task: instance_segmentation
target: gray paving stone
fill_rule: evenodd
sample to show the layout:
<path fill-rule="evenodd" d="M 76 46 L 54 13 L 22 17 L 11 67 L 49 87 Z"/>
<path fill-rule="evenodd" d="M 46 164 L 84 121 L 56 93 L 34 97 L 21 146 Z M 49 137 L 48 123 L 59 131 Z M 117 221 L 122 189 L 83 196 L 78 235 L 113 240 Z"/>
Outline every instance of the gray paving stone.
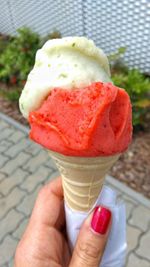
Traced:
<path fill-rule="evenodd" d="M 4 179 L 5 177 L 6 179 L 6 174 L 0 172 L 0 184 Z"/>
<path fill-rule="evenodd" d="M 1 132 L 0 136 L 0 140 L 6 139 L 7 138 L 13 134 L 14 133 L 14 129 L 12 128 L 6 128 Z"/>
<path fill-rule="evenodd" d="M 0 145 L 4 146 L 9 147 L 14 143 L 9 140 L 8 141 L 8 137 L 7 139 L 0 140 Z"/>
<path fill-rule="evenodd" d="M 127 220 L 128 220 L 134 207 L 134 204 L 128 201 L 125 201 L 126 209 L 126 216 Z"/>
<path fill-rule="evenodd" d="M 150 267 L 150 262 L 149 262 L 145 260 L 141 259 L 134 254 L 132 253 L 129 257 L 128 263 L 126 267 Z"/>
<path fill-rule="evenodd" d="M 134 209 L 133 212 L 132 216 L 129 221 L 130 224 L 138 227 L 142 230 L 145 231 L 147 230 L 149 222 L 150 222 L 150 213 L 149 209 L 148 209 L 143 206 L 140 205 Z"/>
<path fill-rule="evenodd" d="M 5 264 L 0 267 L 9 267 L 9 264 Z"/>
<path fill-rule="evenodd" d="M 57 171 L 58 170 L 54 161 L 54 159 L 53 161 L 49 155 L 48 156 L 47 160 L 48 161 L 44 162 L 44 166 L 49 167 L 47 168 L 51 168 L 55 171 Z"/>
<path fill-rule="evenodd" d="M 25 219 L 21 222 L 19 226 L 16 230 L 16 231 L 13 232 L 13 234 L 14 238 L 15 238 L 19 241 L 21 238 L 24 232 L 29 221 L 29 219 L 27 218 Z"/>
<path fill-rule="evenodd" d="M 21 185 L 21 188 L 25 189 L 29 192 L 33 191 L 37 185 L 45 181 L 51 176 L 52 172 L 52 171 L 49 167 L 49 169 L 43 166 L 40 166 L 38 170 L 32 174 L 28 176 L 25 180 Z"/>
<path fill-rule="evenodd" d="M 3 166 L 4 164 L 5 166 L 5 164 L 9 159 L 9 157 L 5 156 L 2 154 L 0 154 L 0 168 L 4 167 Z"/>
<path fill-rule="evenodd" d="M 5 197 L 1 194 L 3 193 L 0 193 L 0 198 L 1 198 Z"/>
<path fill-rule="evenodd" d="M 8 266 L 9 267 L 14 267 L 14 257 L 9 261 Z"/>
<path fill-rule="evenodd" d="M 0 131 L 4 129 L 9 127 L 9 124 L 4 121 L 0 119 Z"/>
<path fill-rule="evenodd" d="M 150 230 L 144 234 L 141 238 L 140 243 L 140 245 L 136 252 L 139 256 L 143 257 L 150 261 Z"/>
<path fill-rule="evenodd" d="M 141 232 L 140 230 L 129 225 L 127 225 L 127 245 L 128 245 L 127 249 L 127 253 L 128 253 L 136 248 L 138 241 L 139 235 L 140 237 Z"/>
<path fill-rule="evenodd" d="M 32 194 L 26 195 L 26 196 L 20 205 L 17 206 L 17 210 L 22 212 L 28 216 L 31 214 L 33 207 L 39 191 L 41 187 L 41 186 L 40 184 Z"/>
<path fill-rule="evenodd" d="M 1 199 L 0 200 L 0 219 L 2 219 L 7 213 L 7 212 L 13 208 L 20 203 L 25 194 L 25 192 L 23 192 L 16 187 L 15 189 L 11 191 L 11 192 L 8 196 Z"/>
<path fill-rule="evenodd" d="M 14 240 L 9 236 L 7 236 L 4 240 L 2 244 L 0 244 L 0 266 L 1 266 L 9 261 L 14 255 L 16 247 L 18 242 Z"/>
<path fill-rule="evenodd" d="M 0 143 L 0 153 L 1 153 L 5 152 L 8 148 L 6 146 L 2 146 Z"/>
<path fill-rule="evenodd" d="M 19 168 L 18 168 L 13 174 L 8 177 L 4 178 L 0 185 L 0 191 L 3 195 L 7 195 L 12 189 L 13 188 L 17 186 L 18 185 L 20 185 L 28 174 L 28 173 Z"/>
<path fill-rule="evenodd" d="M 23 168 L 26 170 L 29 170 L 30 172 L 34 172 L 46 161 L 48 157 L 47 153 L 44 149 L 42 150 L 41 150 L 39 154 L 36 156 L 31 158 L 31 160 L 25 164 Z"/>
<path fill-rule="evenodd" d="M 32 156 L 36 156 L 41 150 L 41 146 L 35 143 L 34 144 L 31 140 L 31 144 L 26 148 L 25 149 L 24 151 L 32 155 Z"/>
<path fill-rule="evenodd" d="M 17 225 L 19 228 L 19 224 L 23 218 L 23 215 L 15 210 L 13 208 L 7 215 L 0 223 L 0 241 L 8 234 L 12 232 L 16 229 Z"/>
<path fill-rule="evenodd" d="M 13 143 L 17 143 L 22 139 L 26 137 L 26 134 L 16 129 L 15 129 L 13 134 L 12 135 L 8 137 L 8 140 L 12 141 Z"/>
<path fill-rule="evenodd" d="M 2 140 L 0 143 L 0 153 L 2 153 L 8 149 L 8 148 L 12 146 L 13 143 L 7 140 Z"/>
<path fill-rule="evenodd" d="M 7 150 L 6 150 L 5 154 L 6 156 L 10 156 L 12 158 L 16 157 L 18 154 L 19 153 L 29 146 L 30 142 L 31 141 L 26 138 L 22 138 L 24 139 L 21 139 L 21 141 L 18 141 L 20 142 L 13 145 Z"/>
<path fill-rule="evenodd" d="M 52 173 L 50 177 L 48 177 L 47 182 L 49 182 L 55 178 L 59 176 L 60 176 L 60 174 L 58 170 L 53 172 Z"/>
<path fill-rule="evenodd" d="M 125 194 L 122 193 L 122 199 L 124 199 L 124 200 L 137 205 L 137 201 L 134 199 Z"/>
<path fill-rule="evenodd" d="M 11 173 L 15 171 L 18 167 L 23 165 L 30 159 L 30 155 L 28 154 L 24 154 L 26 153 L 22 152 L 18 154 L 17 157 L 14 158 L 10 160 L 5 164 L 3 168 L 1 168 L 1 172 L 3 172 L 9 175 L 11 175 Z"/>

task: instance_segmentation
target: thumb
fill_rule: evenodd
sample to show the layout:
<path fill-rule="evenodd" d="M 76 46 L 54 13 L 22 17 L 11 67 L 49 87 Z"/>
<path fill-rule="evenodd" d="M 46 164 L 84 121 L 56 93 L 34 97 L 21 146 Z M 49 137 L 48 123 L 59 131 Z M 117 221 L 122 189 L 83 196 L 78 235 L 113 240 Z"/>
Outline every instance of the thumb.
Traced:
<path fill-rule="evenodd" d="M 85 221 L 80 230 L 79 234 L 72 257 L 69 267 L 98 267 L 102 258 L 107 241 L 111 222 L 111 211 L 105 207 L 99 206 L 95 208 L 94 212 L 92 212 Z"/>

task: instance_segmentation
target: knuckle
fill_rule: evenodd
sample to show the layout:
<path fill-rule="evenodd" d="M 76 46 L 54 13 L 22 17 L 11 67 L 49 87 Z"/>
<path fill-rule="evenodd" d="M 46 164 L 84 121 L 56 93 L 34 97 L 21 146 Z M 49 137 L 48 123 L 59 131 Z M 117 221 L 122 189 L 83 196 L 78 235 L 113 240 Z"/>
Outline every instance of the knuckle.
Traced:
<path fill-rule="evenodd" d="M 76 248 L 76 253 L 77 255 L 83 263 L 86 263 L 86 267 L 88 263 L 91 267 L 91 264 L 93 264 L 97 263 L 100 257 L 101 252 L 100 249 L 89 242 L 79 242 Z"/>

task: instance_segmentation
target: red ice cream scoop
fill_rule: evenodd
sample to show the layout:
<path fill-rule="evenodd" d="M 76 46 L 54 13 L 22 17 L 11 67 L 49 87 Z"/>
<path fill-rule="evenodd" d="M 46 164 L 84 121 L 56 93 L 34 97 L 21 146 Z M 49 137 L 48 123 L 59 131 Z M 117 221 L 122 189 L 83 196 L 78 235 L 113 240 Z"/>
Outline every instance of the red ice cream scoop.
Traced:
<path fill-rule="evenodd" d="M 132 139 L 132 112 L 130 99 L 125 90 L 117 87 L 110 83 L 95 82 L 88 86 L 80 89 L 70 90 L 66 90 L 59 88 L 53 89 L 47 98 L 39 109 L 29 113 L 29 122 L 31 127 L 30 136 L 31 139 L 48 149 L 70 156 L 92 157 L 113 155 L 125 151 Z"/>

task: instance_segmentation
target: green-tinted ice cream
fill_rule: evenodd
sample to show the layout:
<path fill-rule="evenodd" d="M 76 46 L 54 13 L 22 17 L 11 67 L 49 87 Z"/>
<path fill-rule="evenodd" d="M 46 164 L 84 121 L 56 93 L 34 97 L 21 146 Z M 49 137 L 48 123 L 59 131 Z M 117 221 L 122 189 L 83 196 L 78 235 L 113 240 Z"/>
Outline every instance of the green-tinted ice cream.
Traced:
<path fill-rule="evenodd" d="M 45 44 L 41 49 L 37 51 L 35 63 L 34 67 L 30 73 L 24 88 L 21 95 L 19 103 L 21 112 L 23 113 L 24 117 L 28 118 L 30 112 L 35 110 L 39 108 L 42 104 L 45 98 L 49 95 L 51 90 L 58 87 L 66 89 L 83 88 L 81 87 L 87 86 L 94 82 L 100 81 L 105 82 L 110 82 L 110 73 L 108 60 L 106 56 L 101 49 L 97 48 L 92 40 L 88 40 L 87 38 L 83 37 L 65 37 L 67 38 L 49 40 Z"/>

